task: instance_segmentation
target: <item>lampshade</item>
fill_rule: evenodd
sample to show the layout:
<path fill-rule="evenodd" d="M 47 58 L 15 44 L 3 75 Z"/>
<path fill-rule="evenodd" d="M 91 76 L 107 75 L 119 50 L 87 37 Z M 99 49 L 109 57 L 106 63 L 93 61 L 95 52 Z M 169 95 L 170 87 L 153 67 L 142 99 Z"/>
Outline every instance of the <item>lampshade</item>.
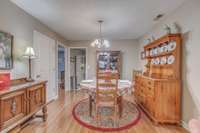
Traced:
<path fill-rule="evenodd" d="M 36 58 L 36 56 L 33 48 L 31 47 L 27 47 L 25 52 L 23 56 L 23 57 L 27 58 L 31 58 L 32 59 Z"/>

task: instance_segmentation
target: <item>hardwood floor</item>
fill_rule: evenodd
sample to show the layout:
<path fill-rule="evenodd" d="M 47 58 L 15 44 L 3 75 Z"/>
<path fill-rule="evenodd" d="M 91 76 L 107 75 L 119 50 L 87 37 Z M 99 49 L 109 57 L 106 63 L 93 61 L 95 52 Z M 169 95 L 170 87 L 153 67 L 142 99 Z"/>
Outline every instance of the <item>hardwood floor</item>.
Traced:
<path fill-rule="evenodd" d="M 87 97 L 87 95 L 81 92 L 69 92 L 63 93 L 65 92 L 61 90 L 60 95 L 58 100 L 54 101 L 48 105 L 48 116 L 47 120 L 44 124 L 41 119 L 37 119 L 37 118 L 30 122 L 30 124 L 24 128 L 21 132 L 22 133 L 105 133 L 103 132 L 102 132 L 91 130 L 82 126 L 75 121 L 72 115 L 72 109 L 75 104 L 80 100 L 86 97 Z M 188 133 L 187 131 L 180 127 L 168 125 L 155 125 L 147 118 L 145 114 L 142 114 L 142 117 L 138 124 L 127 130 L 125 130 L 118 132 L 111 132 L 114 133 Z M 132 96 L 127 96 L 125 97 L 129 100 L 133 100 Z"/>

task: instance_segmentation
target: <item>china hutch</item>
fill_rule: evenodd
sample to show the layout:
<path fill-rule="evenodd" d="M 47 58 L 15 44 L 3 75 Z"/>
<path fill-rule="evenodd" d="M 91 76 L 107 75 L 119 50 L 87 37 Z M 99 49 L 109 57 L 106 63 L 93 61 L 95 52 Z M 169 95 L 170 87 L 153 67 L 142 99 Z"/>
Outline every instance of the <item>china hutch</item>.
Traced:
<path fill-rule="evenodd" d="M 145 59 L 146 63 L 145 68 L 143 74 L 137 74 L 135 77 L 134 93 L 136 100 L 138 104 L 151 119 L 156 123 L 160 123 L 179 124 L 180 122 L 180 113 L 181 113 L 180 109 L 181 101 L 180 102 L 181 96 L 181 34 L 171 34 L 164 36 L 157 40 L 149 44 L 144 46 Z"/>
<path fill-rule="evenodd" d="M 119 73 L 119 78 L 121 75 L 121 55 L 120 51 L 97 51 L 97 70 L 98 72 L 102 72 L 109 71 L 114 73 L 117 72 Z"/>

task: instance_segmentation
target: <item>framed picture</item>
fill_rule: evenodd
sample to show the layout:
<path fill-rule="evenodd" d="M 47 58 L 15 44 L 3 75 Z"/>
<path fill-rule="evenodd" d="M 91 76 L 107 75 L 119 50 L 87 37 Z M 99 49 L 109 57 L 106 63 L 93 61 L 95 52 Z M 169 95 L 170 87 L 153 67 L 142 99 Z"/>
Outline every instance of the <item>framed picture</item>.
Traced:
<path fill-rule="evenodd" d="M 13 36 L 11 34 L 3 32 L 4 31 L 0 31 L 0 70 L 8 70 L 13 68 L 13 57 L 12 53 L 13 45 Z"/>
<path fill-rule="evenodd" d="M 145 59 L 145 52 L 143 50 L 141 53 L 141 58 L 142 60 Z"/>

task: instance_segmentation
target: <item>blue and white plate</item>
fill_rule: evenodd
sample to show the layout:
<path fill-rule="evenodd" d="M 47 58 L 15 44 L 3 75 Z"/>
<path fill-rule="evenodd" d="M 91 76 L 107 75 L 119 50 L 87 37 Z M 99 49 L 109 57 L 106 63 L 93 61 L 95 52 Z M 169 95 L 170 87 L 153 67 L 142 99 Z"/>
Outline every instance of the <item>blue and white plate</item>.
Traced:
<path fill-rule="evenodd" d="M 163 46 L 163 52 L 168 52 L 168 44 L 167 44 Z"/>
<path fill-rule="evenodd" d="M 149 50 L 147 50 L 146 53 L 146 57 L 150 56 L 149 55 Z"/>
<path fill-rule="evenodd" d="M 150 56 L 153 56 L 154 52 L 152 48 L 150 51 Z"/>
<path fill-rule="evenodd" d="M 175 50 L 176 46 L 176 42 L 175 41 L 171 41 L 168 46 L 168 51 L 172 51 Z"/>
<path fill-rule="evenodd" d="M 155 59 L 152 59 L 151 62 L 152 65 L 155 64 Z"/>
<path fill-rule="evenodd" d="M 160 58 L 156 58 L 155 60 L 155 64 L 158 65 L 160 64 Z"/>
<path fill-rule="evenodd" d="M 167 63 L 167 58 L 166 57 L 162 57 L 160 63 L 161 65 L 162 63 L 162 65 Z"/>
<path fill-rule="evenodd" d="M 154 48 L 154 54 L 157 55 L 158 53 L 158 48 Z"/>
<path fill-rule="evenodd" d="M 173 64 L 175 60 L 175 57 L 172 55 L 168 57 L 167 60 L 167 64 Z"/>

